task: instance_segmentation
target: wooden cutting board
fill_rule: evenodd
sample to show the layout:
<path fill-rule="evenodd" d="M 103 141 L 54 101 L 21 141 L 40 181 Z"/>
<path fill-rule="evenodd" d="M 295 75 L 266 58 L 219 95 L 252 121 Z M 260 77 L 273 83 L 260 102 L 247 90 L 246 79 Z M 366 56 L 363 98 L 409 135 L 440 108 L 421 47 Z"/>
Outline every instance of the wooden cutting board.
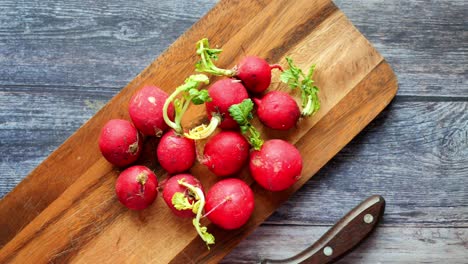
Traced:
<path fill-rule="evenodd" d="M 180 38 L 41 164 L 10 193 L 0 201 L 0 245 L 0 263 L 54 262 L 69 261 L 83 263 L 105 262 L 158 263 L 217 262 L 258 226 L 368 124 L 395 96 L 397 89 L 396 77 L 384 59 L 356 29 L 339 9 L 330 0 L 222 1 Z M 257 55 L 265 58 L 271 63 L 285 64 L 285 56 L 291 56 L 300 67 L 307 68 L 312 64 L 317 64 L 315 79 L 320 89 L 321 109 L 314 117 L 301 121 L 297 128 L 287 132 L 279 132 L 261 128 L 264 138 L 282 138 L 296 144 L 304 159 L 303 177 L 291 188 L 285 191 L 273 193 L 264 190 L 252 181 L 246 168 L 238 176 L 251 185 L 255 193 L 256 208 L 249 222 L 240 230 L 224 231 L 208 223 L 208 228 L 216 236 L 216 244 L 209 251 L 198 237 L 189 220 L 174 218 L 160 196 L 149 209 L 139 212 L 129 211 L 119 204 L 114 195 L 114 184 L 119 172 L 100 155 L 97 143 L 100 128 L 111 118 L 128 118 L 127 107 L 129 99 L 135 91 L 148 84 L 158 85 L 169 92 L 182 83 L 187 76 L 193 73 L 195 61 L 195 42 L 207 36 L 211 43 L 224 49 L 217 64 L 225 68 L 232 67 L 244 55 Z M 146 145 L 147 158 L 139 162 L 154 168 L 160 179 L 167 177 L 154 161 L 155 142 L 150 140 Z M 198 164 L 190 171 L 201 179 L 207 190 L 217 179 L 205 167 Z M 204 110 L 193 106 L 185 121 L 187 125 L 203 120 Z M 288 91 L 278 80 L 278 72 L 274 72 L 272 89 Z M 253 121 L 256 126 L 261 127 L 257 119 Z"/>

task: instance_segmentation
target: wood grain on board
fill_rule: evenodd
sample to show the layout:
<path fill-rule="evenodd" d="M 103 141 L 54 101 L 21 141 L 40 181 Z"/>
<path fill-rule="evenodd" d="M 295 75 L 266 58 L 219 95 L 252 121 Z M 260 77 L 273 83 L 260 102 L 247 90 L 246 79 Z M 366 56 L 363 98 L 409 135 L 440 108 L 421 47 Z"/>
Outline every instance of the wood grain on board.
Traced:
<path fill-rule="evenodd" d="M 221 2 L 144 71 L 131 82 L 99 112 L 0 202 L 0 213 L 10 215 L 9 219 L 2 219 L 2 242 L 6 243 L 0 252 L 0 262 L 23 262 L 31 258 L 41 262 L 60 262 L 65 261 L 90 262 L 102 259 L 166 263 L 171 261 L 177 264 L 188 260 L 218 262 L 244 237 L 267 218 L 275 209 L 300 187 L 369 123 L 393 98 L 397 89 L 396 79 L 390 67 L 371 45 L 352 25 L 332 2 L 324 0 L 304 1 L 246 2 Z M 209 252 L 193 230 L 190 222 L 175 218 L 159 198 L 151 208 L 142 212 L 132 212 L 124 209 L 116 200 L 113 193 L 114 183 L 118 172 L 102 158 L 97 148 L 97 136 L 102 125 L 109 119 L 119 117 L 128 118 L 126 107 L 130 96 L 138 89 L 147 84 L 156 84 L 169 92 L 192 73 L 195 61 L 194 42 L 203 37 L 209 37 L 212 43 L 224 47 L 219 62 L 220 67 L 228 67 L 245 54 L 254 54 L 266 58 L 271 63 L 284 63 L 284 56 L 291 56 L 301 68 L 305 68 L 316 62 L 318 66 L 315 78 L 321 90 L 322 109 L 313 118 L 302 121 L 296 129 L 287 133 L 282 133 L 261 129 L 265 138 L 282 137 L 296 144 L 304 158 L 305 164 L 301 180 L 290 189 L 279 193 L 266 192 L 254 183 L 245 169 L 239 176 L 251 184 L 255 192 L 256 210 L 247 225 L 237 231 L 225 232 L 210 224 L 209 229 L 216 235 L 217 243 Z M 209 187 L 216 178 L 199 164 L 191 171 L 197 175 L 208 175 L 201 180 Z M 22 201 L 28 197 L 41 197 L 32 214 Z M 278 84 L 278 73 L 274 73 L 272 89 L 288 89 Z M 194 107 L 186 119 L 198 119 L 201 113 Z"/>
<path fill-rule="evenodd" d="M 0 230 L 0 244 L 4 244 L 53 201 L 85 172 L 96 159 L 99 151 L 96 147 L 97 134 L 104 123 L 111 118 L 121 117 L 128 118 L 128 114 L 125 106 L 134 91 L 147 83 L 154 83 L 169 91 L 182 83 L 185 77 L 193 71 L 193 64 L 196 60 L 194 52 L 194 42 L 203 37 L 208 37 L 215 43 L 223 43 L 234 33 L 241 28 L 263 7 L 256 2 L 243 3 L 242 5 L 246 10 L 240 14 L 232 17 L 232 21 L 226 18 L 230 11 L 240 8 L 236 2 L 227 3 L 223 1 L 206 15 L 204 20 L 199 21 L 152 64 L 148 67 L 105 106 L 98 112 L 94 118 L 85 124 L 71 137 L 53 153 L 0 202 L 0 214 L 5 215 L 15 215 L 16 217 L 0 219 L 0 225 L 5 227 Z M 37 197 L 31 202 L 33 206 L 25 206 L 24 201 L 30 201 L 31 197 Z M 74 162 L 79 163 L 79 166 L 69 166 Z M 154 79 L 157 73 L 159 79 Z M 210 26 L 215 23 L 217 27 Z"/>

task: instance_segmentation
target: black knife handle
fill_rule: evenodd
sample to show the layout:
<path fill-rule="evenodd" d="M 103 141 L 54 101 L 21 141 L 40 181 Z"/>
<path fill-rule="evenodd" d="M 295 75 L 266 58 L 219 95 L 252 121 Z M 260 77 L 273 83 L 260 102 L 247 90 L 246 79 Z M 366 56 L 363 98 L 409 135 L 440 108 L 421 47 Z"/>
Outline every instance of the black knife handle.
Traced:
<path fill-rule="evenodd" d="M 375 195 L 368 198 L 349 212 L 330 229 L 317 241 L 311 246 L 300 253 L 290 258 L 279 260 L 265 259 L 260 262 L 263 264 L 282 264 L 309 263 L 313 264 L 332 263 L 348 253 L 367 237 L 376 226 L 384 213 L 385 205 L 385 201 L 383 197 L 379 195 Z"/>

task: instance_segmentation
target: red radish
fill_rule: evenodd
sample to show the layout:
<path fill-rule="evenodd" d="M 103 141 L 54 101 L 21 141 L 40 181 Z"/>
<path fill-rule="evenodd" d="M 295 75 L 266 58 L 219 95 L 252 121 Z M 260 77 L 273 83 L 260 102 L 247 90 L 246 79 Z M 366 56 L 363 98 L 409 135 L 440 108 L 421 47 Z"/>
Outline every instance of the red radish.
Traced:
<path fill-rule="evenodd" d="M 179 174 L 171 177 L 167 180 L 163 188 L 163 198 L 168 206 L 176 216 L 185 218 L 190 217 L 194 217 L 195 215 L 191 209 L 184 209 L 182 210 L 176 209 L 173 200 L 175 194 L 178 193 L 181 195 L 181 199 L 186 199 L 187 202 L 192 205 L 195 201 L 194 196 L 188 188 L 179 184 L 178 181 L 183 180 L 187 183 L 192 185 L 195 187 L 199 188 L 203 191 L 202 185 L 201 185 L 200 181 L 190 174 Z"/>
<path fill-rule="evenodd" d="M 137 129 L 145 135 L 152 136 L 156 136 L 160 137 L 168 127 L 164 121 L 163 116 L 163 106 L 168 96 L 166 92 L 155 86 L 145 86 L 134 94 L 131 99 L 129 105 L 129 113 L 131 118 Z M 168 115 L 170 119 L 174 119 L 174 108 L 172 104 L 168 108 Z"/>
<path fill-rule="evenodd" d="M 210 139 L 206 144 L 204 148 L 204 157 L 202 163 L 208 167 L 211 172 L 218 176 L 228 176 L 237 173 L 247 161 L 250 147 L 247 141 L 240 133 L 232 131 L 222 131 Z"/>
<path fill-rule="evenodd" d="M 231 116 L 239 123 L 241 130 L 244 134 L 248 134 L 248 141 L 255 150 L 251 152 L 249 165 L 252 176 L 261 186 L 270 191 L 280 191 L 288 188 L 296 182 L 300 178 L 302 169 L 302 158 L 298 150 L 291 144 L 283 140 L 277 139 L 269 140 L 265 142 L 261 139 L 260 134 L 249 122 L 253 117 L 251 113 L 253 107 L 253 103 L 250 99 L 246 99 L 240 104 L 231 106 L 230 111 Z"/>
<path fill-rule="evenodd" d="M 240 62 L 237 67 L 236 74 L 237 78 L 239 78 L 250 92 L 257 93 L 261 93 L 265 91 L 270 85 L 271 81 L 271 70 L 276 68 L 282 70 L 282 68 L 278 65 L 269 65 L 267 61 L 261 58 L 254 56 L 245 56 Z"/>
<path fill-rule="evenodd" d="M 157 154 L 158 160 L 162 168 L 166 170 L 170 174 L 178 173 L 186 171 L 192 167 L 195 161 L 196 157 L 195 143 L 193 140 L 189 139 L 177 134 L 173 129 L 163 135 L 158 145 L 157 150 Z"/>
<path fill-rule="evenodd" d="M 117 166 L 122 167 L 126 166 L 136 161 L 141 153 L 142 145 L 142 139 L 137 130 L 129 121 L 120 119 L 114 119 L 107 122 L 102 129 L 99 138 L 99 147 L 102 154 L 109 162 Z"/>
<path fill-rule="evenodd" d="M 115 188 L 117 197 L 118 199 L 123 205 L 132 210 L 143 210 L 153 203 L 157 195 L 158 182 L 155 174 L 148 168 L 144 166 L 132 166 L 121 172 L 116 182 Z"/>
<path fill-rule="evenodd" d="M 218 181 L 209 191 L 206 198 L 205 214 L 210 221 L 224 229 L 230 230 L 239 228 L 245 224 L 249 219 L 254 209 L 254 195 L 252 190 L 246 183 L 241 180 L 233 178 Z"/>
<path fill-rule="evenodd" d="M 196 71 L 210 73 L 215 75 L 232 77 L 236 77 L 242 81 L 247 90 L 254 93 L 260 93 L 266 90 L 269 86 L 271 82 L 271 70 L 276 68 L 282 71 L 281 65 L 269 65 L 267 61 L 261 58 L 254 56 L 247 56 L 243 58 L 237 66 L 230 70 L 225 69 L 221 69 L 214 65 L 213 60 L 216 60 L 222 51 L 221 49 L 210 49 L 208 39 L 205 38 L 197 42 L 197 54 L 202 58 L 196 65 Z"/>
<path fill-rule="evenodd" d="M 300 116 L 300 110 L 295 100 L 288 94 L 283 92 L 277 91 L 268 92 L 262 99 L 253 98 L 253 100 L 258 107 L 257 110 L 257 114 L 261 122 L 267 126 L 273 129 L 282 130 L 288 130 L 295 126 Z"/>
<path fill-rule="evenodd" d="M 245 99 L 249 98 L 247 91 L 241 83 L 240 81 L 228 78 L 215 82 L 208 90 L 211 101 L 205 102 L 208 117 L 210 118 L 210 122 L 208 126 L 203 124 L 192 129 L 187 133 L 183 134 L 187 137 L 196 140 L 207 138 L 215 131 L 218 126 L 223 129 L 233 129 L 238 128 L 237 122 L 233 120 L 229 113 L 229 108 L 231 105 L 240 103 Z"/>
<path fill-rule="evenodd" d="M 242 84 L 238 81 L 230 78 L 226 78 L 218 81 L 213 84 L 208 90 L 209 95 L 212 99 L 212 101 L 206 103 L 206 107 L 207 113 L 209 118 L 212 118 L 213 113 L 218 113 L 222 116 L 222 121 L 219 125 L 220 128 L 225 129 L 233 129 L 238 128 L 238 124 L 232 118 L 229 114 L 228 110 L 231 105 L 241 103 L 245 99 L 250 98 L 246 90 Z"/>
<path fill-rule="evenodd" d="M 256 182 L 264 188 L 271 191 L 279 191 L 284 190 L 290 187 L 301 177 L 302 165 L 302 159 L 298 149 L 288 142 L 278 139 L 273 139 L 265 142 L 260 150 L 254 150 L 251 154 L 249 165 L 251 173 Z"/>

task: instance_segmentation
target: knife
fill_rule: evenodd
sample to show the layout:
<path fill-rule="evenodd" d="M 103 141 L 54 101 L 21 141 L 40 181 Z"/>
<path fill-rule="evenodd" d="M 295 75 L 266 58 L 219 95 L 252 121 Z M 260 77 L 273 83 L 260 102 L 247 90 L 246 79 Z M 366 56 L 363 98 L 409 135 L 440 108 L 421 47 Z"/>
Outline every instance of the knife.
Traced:
<path fill-rule="evenodd" d="M 365 200 L 349 212 L 342 218 L 318 240 L 312 245 L 298 254 L 292 257 L 280 260 L 268 259 L 263 259 L 259 264 L 285 264 L 308 263 L 314 264 L 331 263 L 336 261 L 351 251 L 373 231 L 384 214 L 385 206 L 385 201 L 383 197 L 379 195 L 373 195 Z"/>

